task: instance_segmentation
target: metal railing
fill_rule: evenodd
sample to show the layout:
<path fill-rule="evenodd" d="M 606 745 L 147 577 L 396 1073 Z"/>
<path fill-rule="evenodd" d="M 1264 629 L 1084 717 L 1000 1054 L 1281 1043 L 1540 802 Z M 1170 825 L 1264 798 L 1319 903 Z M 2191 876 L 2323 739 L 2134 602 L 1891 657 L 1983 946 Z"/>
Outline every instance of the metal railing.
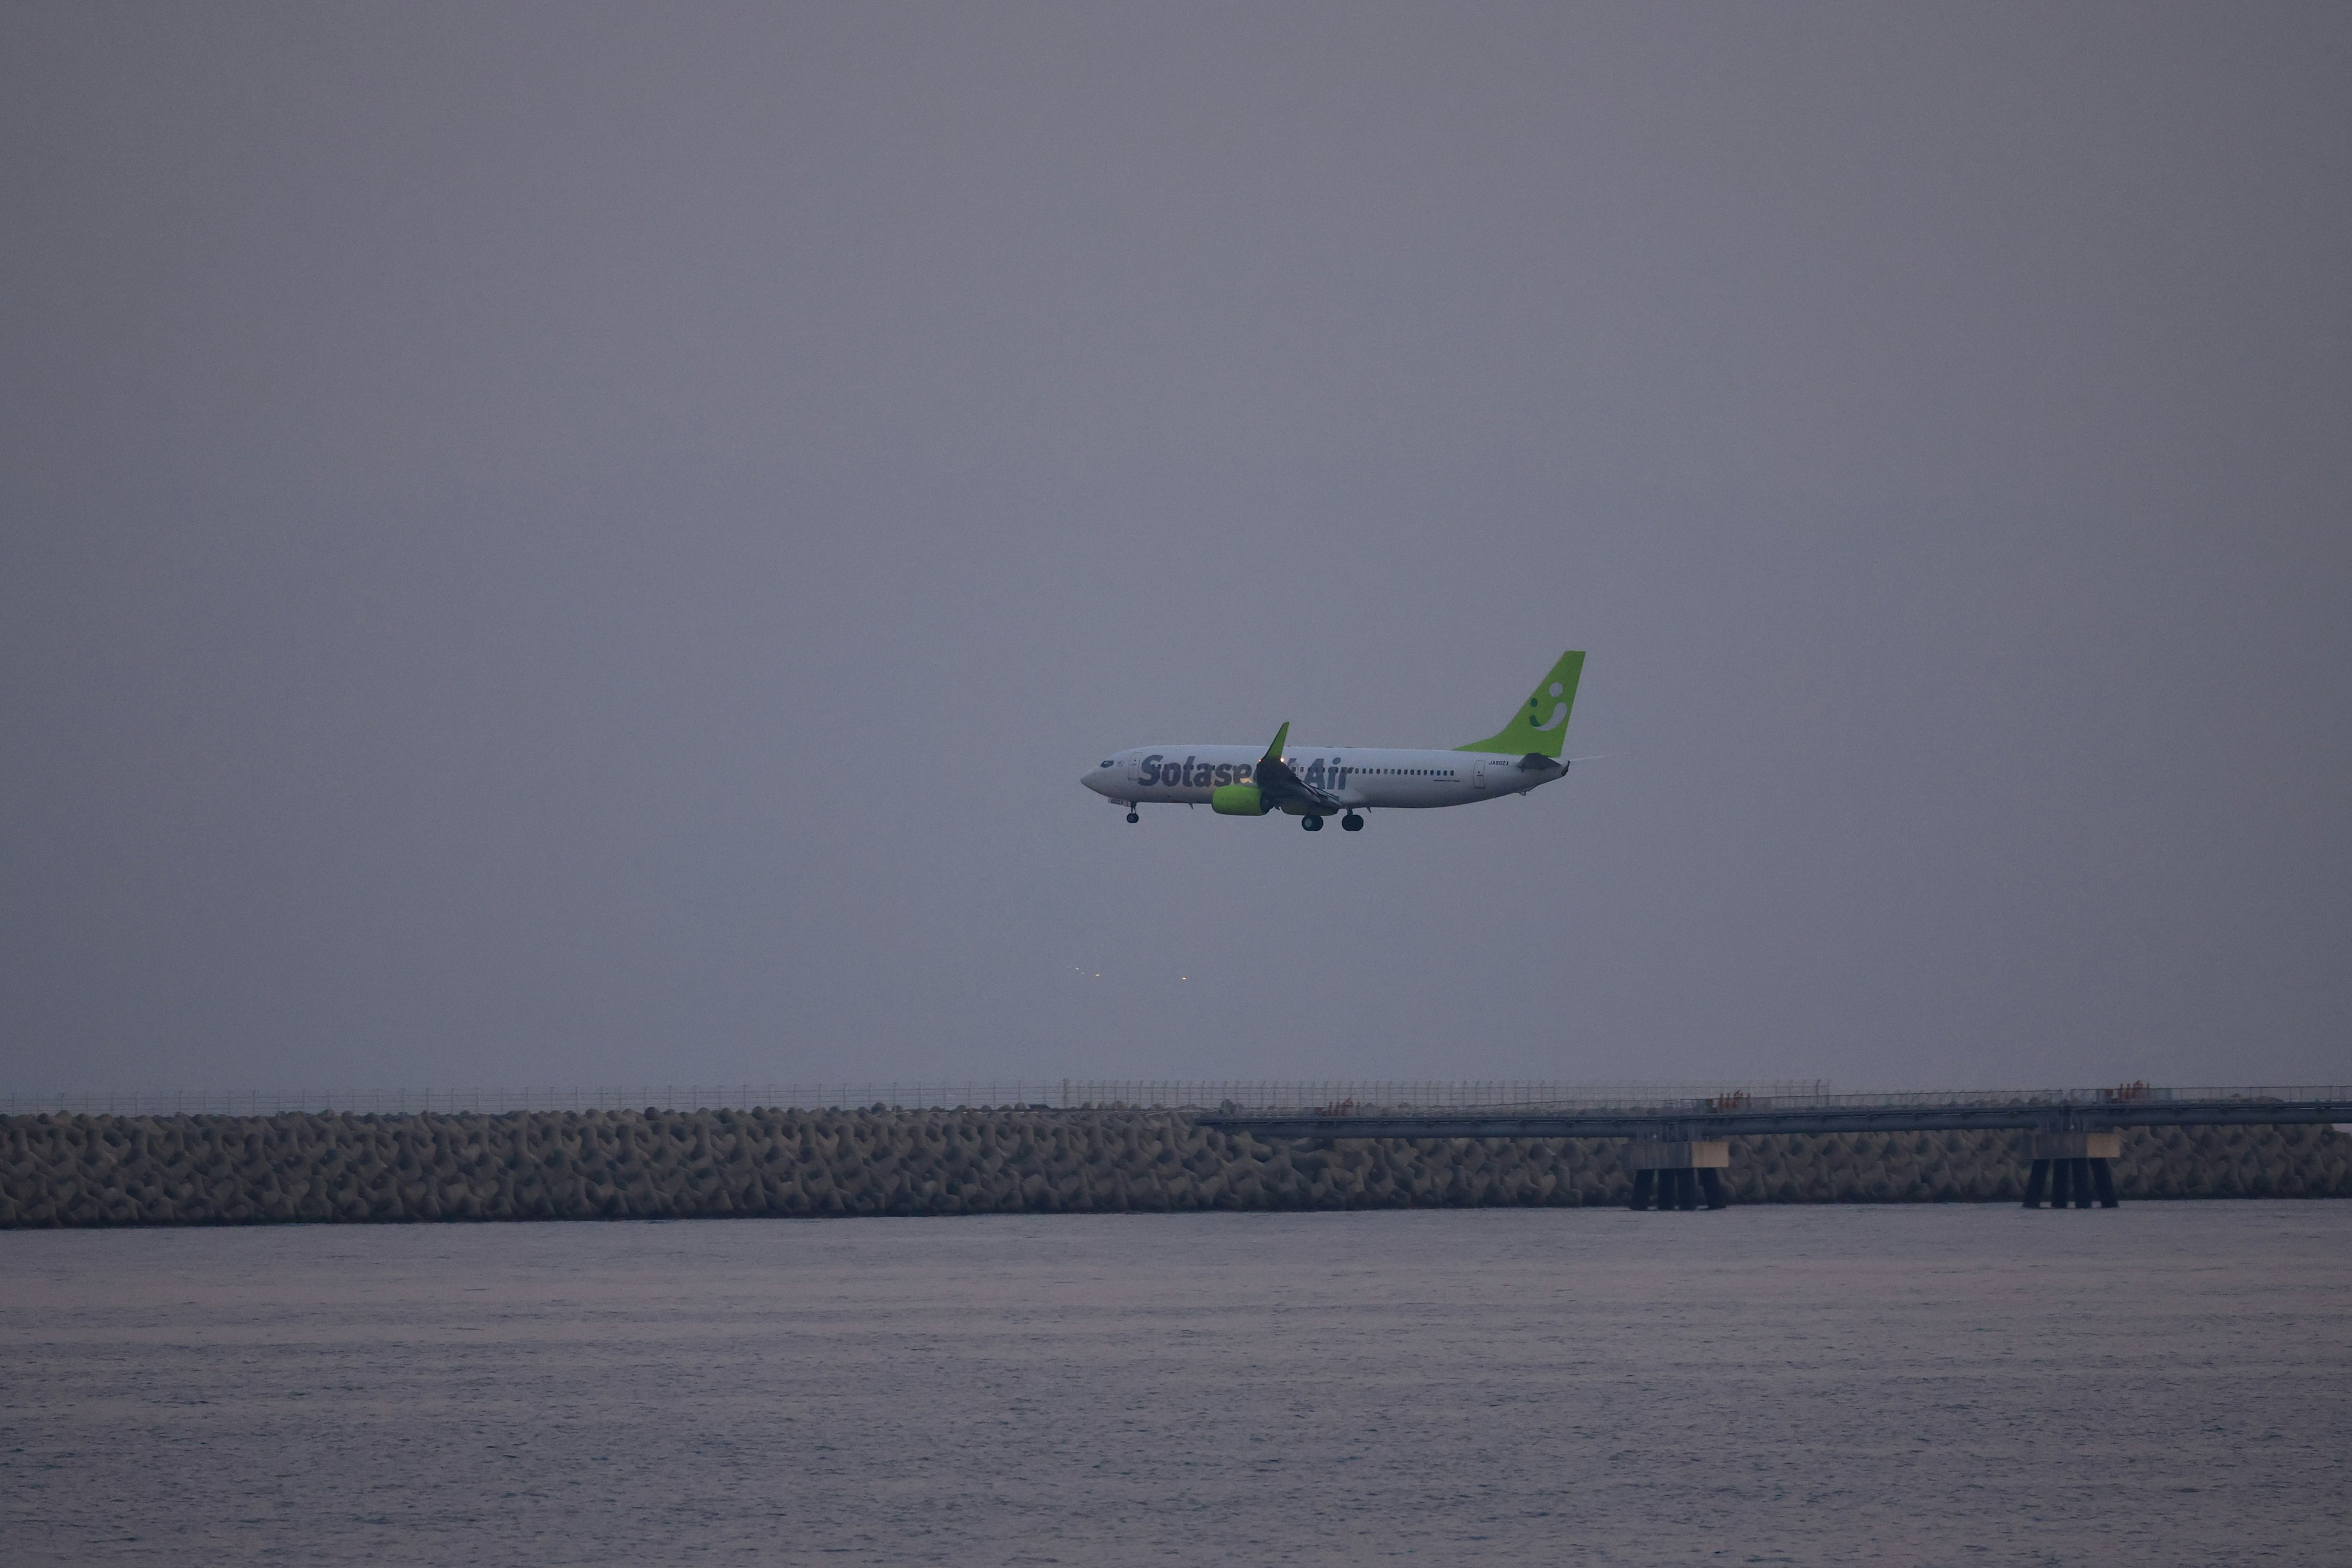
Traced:
<path fill-rule="evenodd" d="M 1719 1118 L 1742 1114 L 2077 1108 L 2121 1112 L 2138 1105 L 2151 1108 L 2175 1104 L 2340 1102 L 2352 1099 L 2352 1089 L 2345 1086 L 2154 1086 L 2142 1081 L 2105 1087 L 1831 1093 L 1825 1081 L 1812 1086 L 1767 1085 L 1693 1091 L 1659 1086 L 1632 1086 L 1622 1090 L 1577 1089 L 1553 1097 L 1437 1103 L 1384 1097 L 1379 1085 L 1350 1098 L 1310 1103 L 1298 1100 L 1249 1100 L 1235 1096 L 1213 1108 L 1222 1116 L 1237 1118 L 1459 1117 L 1568 1115 L 1618 1112 Z"/>
<path fill-rule="evenodd" d="M 1291 1082 L 1064 1079 L 601 1087 L 68 1092 L 0 1094 L 0 1116 L 52 1112 L 110 1115 L 217 1115 L 256 1117 L 299 1112 L 491 1114 L 522 1111 L 886 1108 L 894 1110 L 1125 1108 L 1209 1110 L 1230 1116 L 1475 1115 L 1633 1111 L 1697 1114 L 1997 1107 L 2123 1107 L 2174 1101 L 2319 1101 L 2352 1100 L 2352 1089 L 2342 1086 L 2161 1087 L 2135 1083 L 2100 1088 L 1832 1093 L 1827 1079 L 1748 1082 L 1572 1083 L 1534 1080 L 1333 1080 Z"/>
<path fill-rule="evenodd" d="M 1693 1082 L 1579 1084 L 1532 1080 L 1335 1080 L 1295 1082 L 1062 1079 L 637 1086 L 252 1090 L 140 1090 L 0 1094 L 0 1114 L 196 1115 L 262 1116 L 302 1112 L 482 1114 L 602 1110 L 831 1109 L 1082 1108 L 1309 1110 L 1354 1104 L 1423 1110 L 1536 1109 L 1568 1104 L 1657 1104 L 1733 1093 L 1810 1100 L 1828 1092 L 1828 1080 L 1792 1080 L 1743 1085 Z"/>

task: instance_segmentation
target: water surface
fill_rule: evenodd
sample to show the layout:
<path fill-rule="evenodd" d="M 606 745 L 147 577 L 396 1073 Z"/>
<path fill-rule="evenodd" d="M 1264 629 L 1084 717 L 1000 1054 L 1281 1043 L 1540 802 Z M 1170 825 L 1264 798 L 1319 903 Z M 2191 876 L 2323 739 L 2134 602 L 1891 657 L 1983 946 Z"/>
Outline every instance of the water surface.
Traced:
<path fill-rule="evenodd" d="M 2345 1560 L 2352 1427 L 2352 1203 L 2219 1202 L 2053 1214 L 2005 1206 L 1769 1207 L 1691 1215 L 1582 1210 L 0 1232 L 0 1537 L 14 1565 L 280 1558 L 305 1563 L 2305 1563 Z"/>

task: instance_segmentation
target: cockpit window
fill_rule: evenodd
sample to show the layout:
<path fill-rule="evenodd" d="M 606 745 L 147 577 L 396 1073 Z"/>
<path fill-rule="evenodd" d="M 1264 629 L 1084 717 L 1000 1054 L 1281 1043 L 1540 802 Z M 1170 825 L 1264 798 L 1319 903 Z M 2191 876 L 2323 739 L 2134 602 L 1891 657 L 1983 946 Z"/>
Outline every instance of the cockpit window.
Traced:
<path fill-rule="evenodd" d="M 1101 762 L 1098 765 L 1102 768 L 1107 769 L 1114 767 L 1116 764 L 1115 759 L 1108 759 Z"/>

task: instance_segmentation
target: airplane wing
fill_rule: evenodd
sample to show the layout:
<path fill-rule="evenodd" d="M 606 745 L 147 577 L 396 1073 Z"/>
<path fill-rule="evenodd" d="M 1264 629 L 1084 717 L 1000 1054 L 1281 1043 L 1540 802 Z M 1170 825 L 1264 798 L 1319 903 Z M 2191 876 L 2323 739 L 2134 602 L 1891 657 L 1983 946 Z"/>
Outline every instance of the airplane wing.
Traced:
<path fill-rule="evenodd" d="M 1285 721 L 1251 775 L 1269 810 L 1297 806 L 1305 814 L 1331 815 L 1342 809 L 1338 798 L 1326 790 L 1306 784 L 1280 757 L 1286 740 L 1289 723 Z"/>

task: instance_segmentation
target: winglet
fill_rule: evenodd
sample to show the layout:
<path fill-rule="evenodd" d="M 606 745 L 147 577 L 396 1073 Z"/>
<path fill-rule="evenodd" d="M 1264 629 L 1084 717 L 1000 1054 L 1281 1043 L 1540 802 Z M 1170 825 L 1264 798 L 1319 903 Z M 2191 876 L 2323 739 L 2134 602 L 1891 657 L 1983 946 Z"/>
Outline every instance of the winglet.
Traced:
<path fill-rule="evenodd" d="M 1287 732 L 1290 726 L 1289 721 L 1284 721 L 1261 761 L 1279 762 L 1286 741 Z"/>

